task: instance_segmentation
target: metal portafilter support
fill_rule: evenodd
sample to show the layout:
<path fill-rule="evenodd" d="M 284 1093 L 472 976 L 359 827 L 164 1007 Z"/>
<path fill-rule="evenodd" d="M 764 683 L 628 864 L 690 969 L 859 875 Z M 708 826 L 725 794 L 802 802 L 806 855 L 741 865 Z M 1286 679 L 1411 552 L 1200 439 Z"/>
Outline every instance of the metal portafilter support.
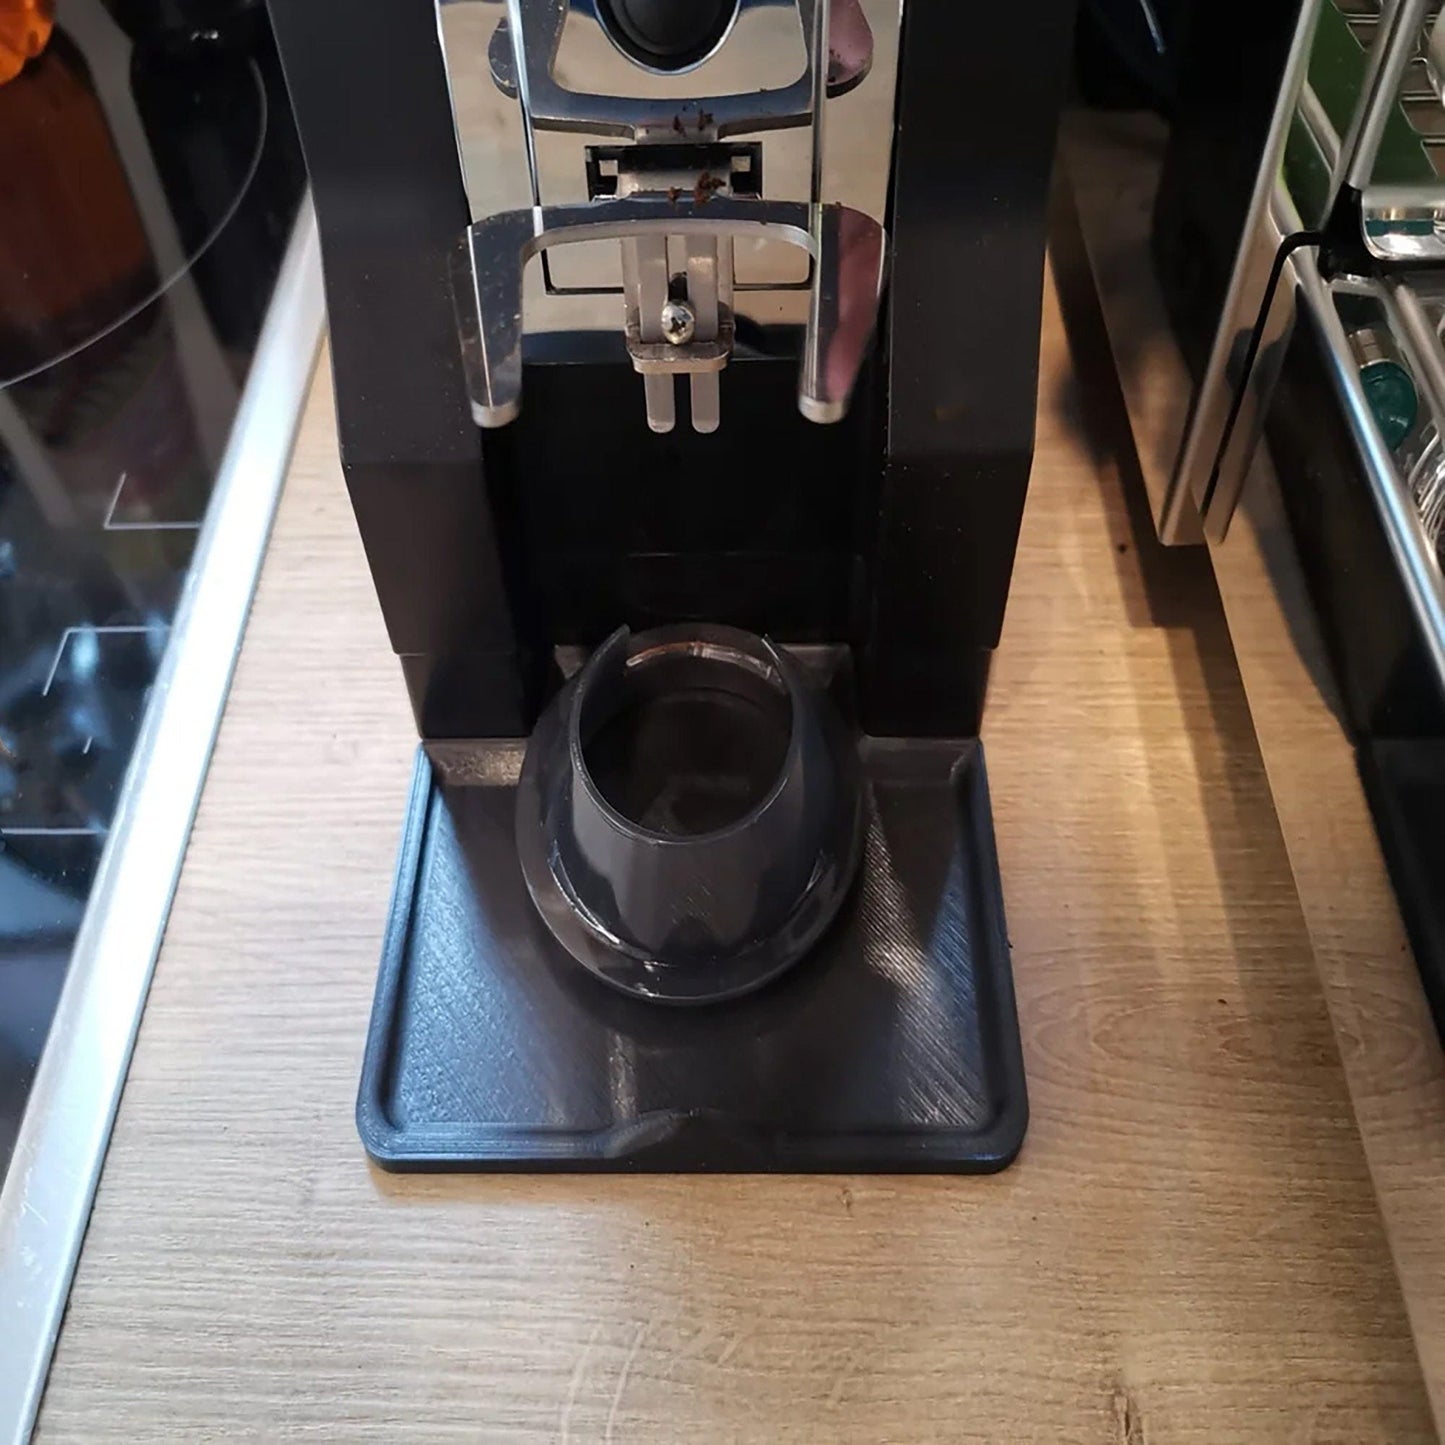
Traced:
<path fill-rule="evenodd" d="M 624 992 L 659 1002 L 695 1004 L 731 998 L 758 988 L 794 963 L 820 938 L 845 898 L 862 852 L 863 812 L 855 747 L 831 705 L 784 652 L 751 633 L 718 626 L 675 626 L 639 633 L 619 628 L 561 691 L 537 726 L 527 749 L 517 797 L 517 844 L 527 887 L 549 929 L 570 954 L 600 978 Z"/>

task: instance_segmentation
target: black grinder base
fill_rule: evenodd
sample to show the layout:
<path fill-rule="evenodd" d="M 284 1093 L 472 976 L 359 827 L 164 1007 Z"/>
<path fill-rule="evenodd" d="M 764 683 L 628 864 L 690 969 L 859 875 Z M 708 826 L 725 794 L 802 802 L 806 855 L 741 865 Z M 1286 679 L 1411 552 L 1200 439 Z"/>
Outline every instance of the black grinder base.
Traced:
<path fill-rule="evenodd" d="M 358 1124 L 367 1152 L 384 1168 L 400 1170 L 986 1172 L 1006 1167 L 1022 1145 L 1028 1109 L 982 749 L 977 740 L 864 739 L 857 744 L 865 839 L 858 879 L 829 928 L 798 964 L 747 996 L 685 1009 L 625 995 L 585 969 L 543 923 L 529 893 L 517 852 L 517 793 L 526 745 L 521 740 L 432 744 L 420 749 L 359 1089 Z M 842 654 L 819 652 L 797 658 L 846 708 L 848 679 L 831 675 Z"/>

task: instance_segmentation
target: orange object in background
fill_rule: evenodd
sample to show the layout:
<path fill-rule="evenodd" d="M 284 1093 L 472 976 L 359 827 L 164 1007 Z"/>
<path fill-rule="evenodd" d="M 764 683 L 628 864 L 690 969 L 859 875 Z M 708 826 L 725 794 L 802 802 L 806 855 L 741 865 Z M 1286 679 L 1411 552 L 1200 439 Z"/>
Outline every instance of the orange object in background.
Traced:
<path fill-rule="evenodd" d="M 54 0 L 0 0 L 0 85 L 14 79 L 28 61 L 38 56 L 48 43 L 54 24 Z"/>

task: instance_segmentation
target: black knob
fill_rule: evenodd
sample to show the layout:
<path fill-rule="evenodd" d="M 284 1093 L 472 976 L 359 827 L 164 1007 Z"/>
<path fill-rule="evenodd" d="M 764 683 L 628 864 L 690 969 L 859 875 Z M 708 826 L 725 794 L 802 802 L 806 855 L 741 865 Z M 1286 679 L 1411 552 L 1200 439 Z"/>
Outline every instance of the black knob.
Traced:
<path fill-rule="evenodd" d="M 597 14 L 612 41 L 630 58 L 646 68 L 673 72 L 683 70 L 704 60 L 724 38 L 738 9 L 739 0 L 597 0 Z"/>

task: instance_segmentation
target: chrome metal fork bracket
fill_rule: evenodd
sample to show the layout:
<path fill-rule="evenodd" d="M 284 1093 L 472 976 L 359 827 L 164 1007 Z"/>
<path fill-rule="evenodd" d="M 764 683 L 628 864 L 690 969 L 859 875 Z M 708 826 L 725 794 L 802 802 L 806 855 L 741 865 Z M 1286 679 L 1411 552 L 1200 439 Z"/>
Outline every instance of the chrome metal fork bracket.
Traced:
<path fill-rule="evenodd" d="M 672 429 L 672 372 L 689 372 L 694 389 L 694 426 L 703 431 L 716 427 L 716 370 L 725 363 L 731 331 L 730 296 L 713 286 L 717 315 L 693 343 L 709 352 L 691 359 L 685 346 L 672 347 L 669 373 L 658 369 L 657 344 L 670 345 L 662 331 L 661 308 L 667 298 L 667 237 L 686 237 L 690 277 L 707 268 L 738 236 L 778 240 L 807 251 L 813 259 L 810 304 L 799 377 L 798 405 L 805 418 L 823 424 L 843 418 L 875 325 L 885 272 L 886 244 L 883 228 L 868 215 L 840 205 L 714 197 L 705 201 L 635 198 L 503 212 L 478 221 L 466 234 L 454 260 L 454 288 L 465 373 L 475 421 L 484 428 L 502 427 L 518 416 L 522 389 L 523 277 L 526 261 L 548 249 L 580 242 L 615 239 L 638 258 L 639 276 L 625 276 L 628 331 L 636 324 L 635 366 L 643 373 L 653 430 Z M 705 385 L 702 416 L 697 412 L 699 382 L 712 382 L 714 400 L 709 414 Z"/>
<path fill-rule="evenodd" d="M 522 19 L 526 76 L 526 104 L 532 127 L 541 130 L 610 135 L 636 139 L 688 135 L 723 137 L 808 124 L 812 111 L 813 73 L 812 51 L 800 77 L 784 88 L 682 101 L 573 91 L 555 79 L 554 68 L 571 0 L 514 0 Z M 866 78 L 873 61 L 872 35 L 858 0 L 830 0 L 829 32 L 834 38 L 828 61 L 827 95 L 844 95 Z M 517 68 L 509 20 L 502 19 L 494 32 L 487 51 L 494 84 L 507 96 L 517 96 Z M 813 33 L 815 0 L 797 0 L 805 38 Z M 743 0 L 744 6 L 769 2 L 765 0 Z"/>

